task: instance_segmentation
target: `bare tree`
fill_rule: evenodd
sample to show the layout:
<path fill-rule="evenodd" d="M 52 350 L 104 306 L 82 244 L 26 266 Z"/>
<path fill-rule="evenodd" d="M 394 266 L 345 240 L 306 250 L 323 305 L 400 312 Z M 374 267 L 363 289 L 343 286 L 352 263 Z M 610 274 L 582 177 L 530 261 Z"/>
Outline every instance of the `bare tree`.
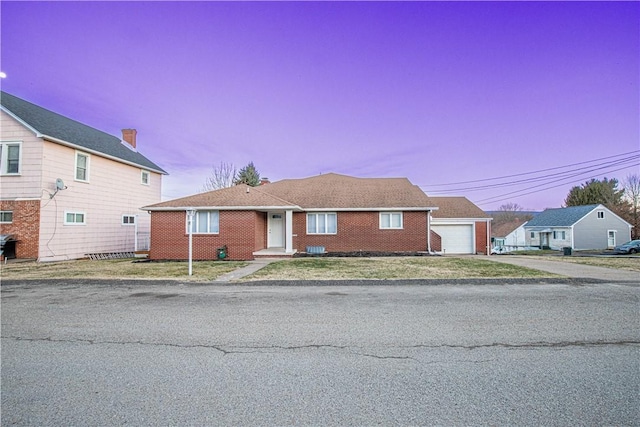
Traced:
<path fill-rule="evenodd" d="M 623 180 L 622 187 L 624 192 L 624 196 L 629 202 L 631 206 L 630 213 L 628 218 L 633 226 L 632 231 L 633 238 L 637 239 L 640 235 L 640 230 L 638 230 L 640 223 L 640 175 L 636 174 L 630 174 Z"/>
<path fill-rule="evenodd" d="M 210 191 L 233 186 L 237 175 L 237 168 L 231 163 L 222 162 L 217 166 L 213 167 L 211 174 L 206 180 L 206 181 L 202 188 L 203 191 Z"/>
<path fill-rule="evenodd" d="M 523 207 L 515 203 L 510 202 L 502 205 L 499 207 L 498 212 L 493 215 L 493 224 L 496 225 L 507 223 L 519 219 L 528 220 L 532 218 L 532 214 L 527 214 L 523 212 Z"/>

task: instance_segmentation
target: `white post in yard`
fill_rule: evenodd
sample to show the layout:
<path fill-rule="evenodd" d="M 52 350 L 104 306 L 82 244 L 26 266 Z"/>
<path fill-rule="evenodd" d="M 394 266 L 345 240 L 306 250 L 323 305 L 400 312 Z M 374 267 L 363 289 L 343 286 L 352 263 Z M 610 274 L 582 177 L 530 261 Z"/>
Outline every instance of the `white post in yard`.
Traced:
<path fill-rule="evenodd" d="M 190 277 L 192 274 L 192 230 L 193 218 L 196 212 L 194 208 L 188 208 L 186 211 L 188 219 L 188 231 L 189 241 L 188 246 L 189 244 L 188 259 L 188 273 Z"/>

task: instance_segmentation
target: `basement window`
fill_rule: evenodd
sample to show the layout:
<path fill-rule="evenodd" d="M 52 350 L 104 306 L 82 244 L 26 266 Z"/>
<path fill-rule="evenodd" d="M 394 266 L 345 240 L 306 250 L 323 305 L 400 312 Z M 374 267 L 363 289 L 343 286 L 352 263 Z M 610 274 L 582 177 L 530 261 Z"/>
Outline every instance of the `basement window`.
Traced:
<path fill-rule="evenodd" d="M 85 225 L 86 223 L 86 214 L 83 212 L 65 212 L 64 223 L 64 225 Z"/>
<path fill-rule="evenodd" d="M 0 211 L 0 223 L 12 223 L 13 221 L 13 211 Z"/>

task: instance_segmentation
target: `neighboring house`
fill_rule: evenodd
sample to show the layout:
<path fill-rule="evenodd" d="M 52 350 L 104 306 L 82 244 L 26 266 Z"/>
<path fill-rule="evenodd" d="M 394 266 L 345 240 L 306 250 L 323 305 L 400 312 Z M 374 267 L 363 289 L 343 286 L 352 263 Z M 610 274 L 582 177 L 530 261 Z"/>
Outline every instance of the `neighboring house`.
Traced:
<path fill-rule="evenodd" d="M 188 259 L 188 208 L 195 209 L 192 240 L 194 260 L 216 259 L 218 248 L 228 246 L 228 259 L 247 260 L 262 256 L 291 256 L 297 252 L 305 252 L 311 248 L 328 252 L 403 252 L 430 251 L 430 216 L 436 209 L 422 190 L 405 178 L 359 178 L 331 173 L 302 179 L 288 179 L 251 188 L 243 184 L 143 207 L 151 213 L 151 259 Z"/>
<path fill-rule="evenodd" d="M 612 248 L 631 239 L 631 225 L 603 205 L 599 204 L 553 209 L 547 209 L 528 222 L 524 227 L 527 246 L 534 246 L 542 248 L 559 249 L 569 247 L 575 250 L 583 250 Z"/>
<path fill-rule="evenodd" d="M 0 164 L 0 234 L 12 234 L 17 238 L 16 257 L 49 261 L 81 258 L 94 253 L 115 253 L 130 252 L 148 245 L 150 215 L 145 211 L 139 211 L 141 206 L 161 201 L 161 178 L 165 171 L 138 152 L 136 146 L 136 130 L 123 129 L 123 140 L 1 91 Z"/>
<path fill-rule="evenodd" d="M 433 212 L 432 224 L 431 229 L 434 234 L 434 250 L 446 254 L 489 254 L 491 246 L 490 240 L 491 232 L 491 217 L 470 201 L 464 197 L 430 197 L 431 203 L 439 209 Z M 437 246 L 440 240 L 440 247 Z"/>
<path fill-rule="evenodd" d="M 526 248 L 526 243 L 524 226 L 527 222 L 527 220 L 515 218 L 513 220 L 499 224 L 492 224 L 491 234 L 492 240 L 492 253 L 503 253 Z"/>

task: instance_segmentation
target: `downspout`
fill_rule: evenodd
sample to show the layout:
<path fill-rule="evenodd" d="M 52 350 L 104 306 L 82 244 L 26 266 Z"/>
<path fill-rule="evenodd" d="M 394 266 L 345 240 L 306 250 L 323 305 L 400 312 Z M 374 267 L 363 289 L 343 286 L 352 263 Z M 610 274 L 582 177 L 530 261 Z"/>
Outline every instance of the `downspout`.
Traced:
<path fill-rule="evenodd" d="M 490 256 L 491 252 L 491 220 L 487 220 L 486 226 L 487 236 L 487 250 L 486 255 L 489 256 Z"/>
<path fill-rule="evenodd" d="M 431 221 L 431 210 L 428 210 L 427 213 L 427 250 L 429 254 L 432 254 L 431 245 L 431 235 L 430 231 Z"/>

